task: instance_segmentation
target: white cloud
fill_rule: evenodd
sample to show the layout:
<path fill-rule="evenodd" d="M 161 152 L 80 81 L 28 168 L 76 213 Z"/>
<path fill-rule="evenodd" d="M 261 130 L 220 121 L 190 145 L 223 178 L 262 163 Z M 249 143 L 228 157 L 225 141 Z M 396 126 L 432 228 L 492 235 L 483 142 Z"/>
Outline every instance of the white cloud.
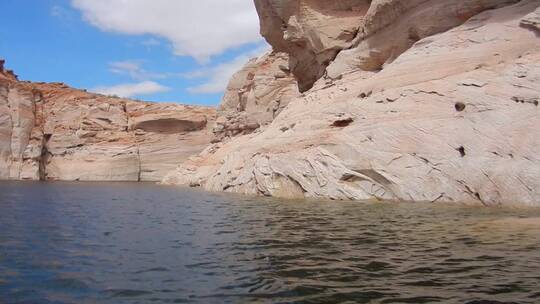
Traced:
<path fill-rule="evenodd" d="M 152 81 L 145 81 L 138 83 L 129 83 L 106 87 L 107 86 L 97 87 L 91 90 L 93 92 L 102 94 L 107 95 L 116 95 L 116 96 L 128 98 L 136 96 L 145 95 L 169 91 L 171 89 Z"/>
<path fill-rule="evenodd" d="M 220 93 L 225 90 L 231 77 L 245 65 L 251 58 L 260 56 L 269 51 L 269 47 L 267 44 L 256 49 L 241 55 L 229 62 L 226 62 L 213 67 L 190 72 L 183 75 L 184 77 L 189 79 L 198 78 L 209 78 L 206 82 L 200 85 L 186 89 L 191 93 L 197 94 Z"/>
<path fill-rule="evenodd" d="M 172 42 L 176 55 L 184 55 L 191 56 L 202 62 L 207 62 L 211 56 L 223 53 L 225 50 L 261 40 L 259 33 L 259 22 L 254 6 L 253 1 L 249 0 L 72 0 L 72 5 L 81 11 L 87 21 L 104 31 L 135 35 L 152 34 L 165 38 Z"/>
<path fill-rule="evenodd" d="M 141 81 L 141 80 L 158 79 L 162 79 L 167 78 L 167 75 L 162 73 L 156 73 L 150 72 L 141 67 L 141 63 L 138 61 L 134 61 L 129 60 L 123 61 L 113 62 L 109 63 L 109 71 L 116 74 L 124 75 L 128 75 L 133 79 Z"/>

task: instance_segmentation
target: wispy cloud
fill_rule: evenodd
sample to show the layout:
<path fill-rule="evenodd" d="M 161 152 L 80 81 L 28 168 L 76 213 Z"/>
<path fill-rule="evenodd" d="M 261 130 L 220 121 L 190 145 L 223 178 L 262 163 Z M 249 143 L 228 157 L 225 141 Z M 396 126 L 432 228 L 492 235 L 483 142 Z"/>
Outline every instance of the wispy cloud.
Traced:
<path fill-rule="evenodd" d="M 65 7 L 58 5 L 53 5 L 50 9 L 50 15 L 57 18 L 66 20 L 71 19 L 72 19 L 74 14 L 73 13 L 71 10 Z"/>
<path fill-rule="evenodd" d="M 127 75 L 135 80 L 143 81 L 141 80 L 162 79 L 166 78 L 171 75 L 164 73 L 157 73 L 148 71 L 143 68 L 140 61 L 128 60 L 124 61 L 120 61 L 114 62 L 109 63 L 109 71 L 113 73 L 123 75 Z"/>
<path fill-rule="evenodd" d="M 240 55 L 231 61 L 223 63 L 213 67 L 198 70 L 183 74 L 184 78 L 192 79 L 199 78 L 208 78 L 205 82 L 197 86 L 187 88 L 188 92 L 195 94 L 205 94 L 220 93 L 225 90 L 231 77 L 238 71 L 253 57 L 259 57 L 270 50 L 269 46 L 266 44 L 255 49 Z"/>
<path fill-rule="evenodd" d="M 167 39 L 173 44 L 175 55 L 185 55 L 193 57 L 202 63 L 208 63 L 212 56 L 220 54 L 229 49 L 262 40 L 259 33 L 259 22 L 253 2 L 249 0 L 199 0 L 195 1 L 165 0 L 71 0 L 72 5 L 83 13 L 85 20 L 104 31 L 135 35 L 151 34 Z"/>
<path fill-rule="evenodd" d="M 149 47 L 156 46 L 162 45 L 160 44 L 162 43 L 158 40 L 154 38 L 150 38 L 143 41 L 142 40 L 142 45 Z"/>
<path fill-rule="evenodd" d="M 91 90 L 93 92 L 102 94 L 107 95 L 115 95 L 120 97 L 129 98 L 139 96 L 165 92 L 170 91 L 170 88 L 164 86 L 152 81 L 145 81 L 137 83 L 129 83 L 111 86 L 105 86 L 97 87 Z"/>

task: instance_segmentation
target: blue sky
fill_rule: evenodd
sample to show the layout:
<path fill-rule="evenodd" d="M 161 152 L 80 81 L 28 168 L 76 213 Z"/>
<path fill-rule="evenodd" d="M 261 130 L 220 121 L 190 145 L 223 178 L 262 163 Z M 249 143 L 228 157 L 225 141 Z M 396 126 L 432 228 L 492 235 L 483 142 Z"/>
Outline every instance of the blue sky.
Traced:
<path fill-rule="evenodd" d="M 252 0 L 21 0 L 0 0 L 0 58 L 5 58 L 7 67 L 14 70 L 21 80 L 53 82 L 64 82 L 73 87 L 153 101 L 169 101 L 192 104 L 215 105 L 219 103 L 228 78 L 250 58 L 261 54 L 268 48 L 258 34 L 259 28 Z"/>

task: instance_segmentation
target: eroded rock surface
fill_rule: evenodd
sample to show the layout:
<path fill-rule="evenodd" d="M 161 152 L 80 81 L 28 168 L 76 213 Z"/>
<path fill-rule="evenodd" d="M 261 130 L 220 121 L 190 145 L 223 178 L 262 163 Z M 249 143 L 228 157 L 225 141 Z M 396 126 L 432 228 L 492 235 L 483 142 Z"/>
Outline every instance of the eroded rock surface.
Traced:
<path fill-rule="evenodd" d="M 288 68 L 288 55 L 284 53 L 276 53 L 272 52 L 258 58 L 252 59 L 238 72 L 234 75 L 230 81 L 218 110 L 218 117 L 215 129 L 216 141 L 222 141 L 227 138 L 250 133 L 272 122 L 287 105 L 291 100 L 299 95 L 297 83 Z"/>
<path fill-rule="evenodd" d="M 0 179 L 39 179 L 39 171 L 42 143 L 42 134 L 40 129 L 34 126 L 41 121 L 40 109 L 40 105 L 35 102 L 39 99 L 39 94 L 19 83 L 16 76 L 10 71 L 4 69 L 4 61 L 0 59 Z"/>
<path fill-rule="evenodd" d="M 212 137 L 211 129 L 215 120 L 215 110 L 203 107 L 195 107 L 172 104 L 160 104 L 139 102 L 93 94 L 71 88 L 61 83 L 52 84 L 20 82 L 8 72 L 2 72 L 0 78 L 0 179 L 28 180 L 107 181 L 160 181 L 164 175 L 190 156 L 200 152 L 209 144 Z"/>
<path fill-rule="evenodd" d="M 311 88 L 314 82 L 323 75 L 326 67 L 335 57 L 340 50 L 350 47 L 359 30 L 364 16 L 368 10 L 371 0 L 347 0 L 337 1 L 315 0 L 255 0 L 255 4 L 261 20 L 261 33 L 273 47 L 275 51 L 287 53 L 291 55 L 290 69 L 298 79 L 300 91 L 305 91 Z"/>
<path fill-rule="evenodd" d="M 211 146 L 198 156 L 190 159 L 165 179 L 165 183 L 201 186 L 209 190 L 292 198 L 371 199 L 440 202 L 460 202 L 489 205 L 540 205 L 540 132 L 535 131 L 540 124 L 539 102 L 540 92 L 540 39 L 535 24 L 539 1 L 372 1 L 371 5 L 358 25 L 359 33 L 351 43 L 350 50 L 338 55 L 329 65 L 334 77 L 326 78 L 316 71 L 317 85 L 290 103 L 263 132 L 237 137 L 228 142 Z M 276 50 L 287 51 L 294 61 L 318 61 L 289 46 L 299 40 L 307 50 L 315 32 L 306 33 L 304 21 L 295 23 L 305 30 L 295 32 L 297 37 L 284 33 L 292 27 L 290 20 L 304 20 L 302 16 L 319 1 L 284 1 L 256 1 L 262 19 L 263 33 Z M 376 69 L 362 67 L 364 53 L 371 60 L 384 53 Z M 397 53 L 386 52 L 385 39 L 392 35 L 396 36 L 387 42 Z M 310 72 L 293 65 L 294 75 Z M 348 33 L 351 27 L 346 25 L 343 32 Z"/>
<path fill-rule="evenodd" d="M 446 31 L 464 23 L 472 17 L 484 11 L 501 7 L 519 2 L 519 0 L 450 0 L 445 1 L 431 0 L 416 0 L 410 1 L 388 0 L 373 1 L 373 2 L 363 21 L 361 27 L 352 47 L 340 53 L 327 70 L 327 77 L 336 78 L 348 72 L 362 70 L 368 72 L 378 72 L 386 65 L 392 62 L 420 40 Z"/>
<path fill-rule="evenodd" d="M 312 0 L 254 0 L 261 19 L 261 33 L 275 49 L 291 55 L 290 68 L 298 79 L 300 91 L 308 91 L 326 72 L 327 66 L 332 63 L 333 67 L 329 71 L 330 77 L 337 77 L 344 73 L 360 69 L 367 71 L 379 71 L 384 64 L 390 63 L 420 39 L 448 30 L 463 23 L 473 16 L 483 11 L 515 3 L 520 0 L 450 0 L 446 1 L 432 0 L 358 0 L 336 1 Z"/>
<path fill-rule="evenodd" d="M 140 179 L 144 181 L 160 181 L 169 172 L 173 171 L 178 165 L 178 158 L 182 161 L 186 160 L 191 156 L 198 154 L 208 146 L 213 137 L 212 131 L 216 118 L 215 109 L 206 107 L 172 104 L 135 102 L 131 101 L 126 103 L 126 110 L 128 114 L 128 129 L 134 132 L 140 163 Z"/>
<path fill-rule="evenodd" d="M 537 8 L 536 10 L 522 19 L 521 24 L 522 26 L 532 28 L 530 29 L 536 30 L 540 35 L 540 8 Z"/>

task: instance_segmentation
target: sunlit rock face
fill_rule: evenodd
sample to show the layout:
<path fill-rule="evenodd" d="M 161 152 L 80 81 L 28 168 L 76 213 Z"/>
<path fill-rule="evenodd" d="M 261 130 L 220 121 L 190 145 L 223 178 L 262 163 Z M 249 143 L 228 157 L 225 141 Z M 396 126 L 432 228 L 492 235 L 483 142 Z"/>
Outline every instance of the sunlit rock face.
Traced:
<path fill-rule="evenodd" d="M 216 136 L 215 141 L 219 142 L 243 134 L 248 134 L 265 127 L 275 119 L 288 104 L 291 100 L 299 95 L 297 83 L 295 79 L 288 68 L 288 62 L 289 58 L 287 54 L 272 52 L 251 60 L 239 71 L 232 77 L 225 92 L 223 99 L 218 109 L 218 117 L 214 131 Z"/>
<path fill-rule="evenodd" d="M 216 118 L 216 112 L 214 108 L 158 103 L 146 103 L 129 101 L 126 105 L 126 110 L 128 117 L 128 131 L 133 131 L 138 150 L 140 169 L 140 181 L 160 181 L 167 173 L 177 168 L 178 164 L 199 153 L 209 145 L 213 137 L 212 131 Z"/>
<path fill-rule="evenodd" d="M 212 137 L 211 129 L 215 120 L 215 110 L 210 108 L 186 106 L 175 104 L 147 103 L 92 94 L 71 88 L 60 83 L 52 84 L 21 82 L 4 71 L 0 79 L 0 179 L 28 180 L 107 181 L 159 181 L 170 171 L 193 154 L 197 154 L 209 144 Z"/>
<path fill-rule="evenodd" d="M 361 70 L 369 72 L 378 72 L 386 65 L 391 63 L 420 40 L 446 31 L 462 24 L 474 16 L 484 11 L 501 7 L 519 2 L 518 0 L 454 0 L 442 1 L 416 0 L 410 1 L 388 0 L 373 1 L 373 2 L 362 23 L 358 35 L 355 39 L 352 47 L 340 53 L 327 70 L 326 75 L 330 78 L 335 78 L 352 71 Z"/>
<path fill-rule="evenodd" d="M 211 146 L 167 176 L 165 183 L 199 186 L 209 190 L 292 198 L 326 198 L 344 200 L 380 199 L 439 202 L 458 202 L 489 205 L 519 205 L 540 206 L 540 132 L 535 131 L 540 124 L 539 102 L 540 90 L 540 42 L 538 1 L 427 1 L 346 1 L 353 9 L 345 9 L 344 17 L 335 17 L 342 8 L 331 6 L 339 1 L 255 1 L 260 15 L 263 34 L 277 52 L 289 54 L 290 69 L 304 94 L 290 100 L 284 109 L 265 129 Z M 327 34 L 325 24 L 333 31 L 342 27 L 342 33 Z M 336 52 L 331 56 L 317 58 L 330 48 Z M 321 39 L 332 36 L 346 39 Z M 319 23 L 316 30 L 309 24 Z M 321 10 L 334 11 L 319 14 Z"/>
<path fill-rule="evenodd" d="M 16 76 L 10 71 L 4 70 L 4 61 L 0 59 L 0 179 L 39 179 L 39 170 L 42 142 L 42 131 L 34 126 L 41 121 L 41 116 L 35 100 L 39 100 L 39 94 L 19 83 Z"/>

